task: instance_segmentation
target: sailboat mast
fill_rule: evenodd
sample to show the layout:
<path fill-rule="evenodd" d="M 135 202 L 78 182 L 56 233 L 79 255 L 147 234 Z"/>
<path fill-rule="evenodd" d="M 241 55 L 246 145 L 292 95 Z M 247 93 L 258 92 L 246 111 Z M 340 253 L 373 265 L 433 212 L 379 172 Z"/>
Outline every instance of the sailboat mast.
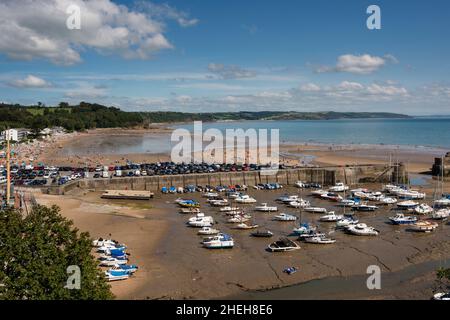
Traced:
<path fill-rule="evenodd" d="M 6 194 L 6 205 L 9 206 L 10 204 L 10 197 L 11 197 L 10 193 L 11 183 L 10 157 L 10 133 L 8 127 L 5 135 L 7 143 L 6 158 L 6 167 L 7 175 Z"/>

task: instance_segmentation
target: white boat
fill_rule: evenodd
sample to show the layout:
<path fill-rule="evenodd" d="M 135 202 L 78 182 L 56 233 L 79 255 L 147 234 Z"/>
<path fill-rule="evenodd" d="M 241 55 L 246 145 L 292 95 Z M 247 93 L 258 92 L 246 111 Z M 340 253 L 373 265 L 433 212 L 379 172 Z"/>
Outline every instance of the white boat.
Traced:
<path fill-rule="evenodd" d="M 407 200 L 407 201 L 398 202 L 397 205 L 397 206 L 399 209 L 408 210 L 412 210 L 419 205 L 419 203 L 411 200 Z"/>
<path fill-rule="evenodd" d="M 325 237 L 326 235 L 324 233 L 316 231 L 311 230 L 311 231 L 299 235 L 299 239 L 302 240 L 307 239 L 305 238 L 316 237 Z"/>
<path fill-rule="evenodd" d="M 342 219 L 341 219 L 336 222 L 336 227 L 337 227 L 341 228 L 346 227 L 350 225 L 355 225 L 359 223 L 359 220 L 355 219 L 351 217 L 346 217 Z"/>
<path fill-rule="evenodd" d="M 326 213 L 327 211 L 327 209 L 326 208 L 316 207 L 307 207 L 303 209 L 305 212 L 318 213 Z"/>
<path fill-rule="evenodd" d="M 223 207 L 219 209 L 220 211 L 221 212 L 225 212 L 238 211 L 241 209 L 238 207 L 234 207 L 227 206 Z"/>
<path fill-rule="evenodd" d="M 424 203 L 423 203 L 418 206 L 414 208 L 414 211 L 418 214 L 429 214 L 433 212 L 434 211 L 432 207 Z"/>
<path fill-rule="evenodd" d="M 189 221 L 193 221 L 199 219 L 205 219 L 203 220 L 208 221 L 212 223 L 214 222 L 213 218 L 210 216 L 205 216 L 205 214 L 203 213 L 199 213 L 197 214 L 193 217 L 189 218 L 188 222 Z"/>
<path fill-rule="evenodd" d="M 279 215 L 274 216 L 274 220 L 279 221 L 296 221 L 297 219 L 297 217 L 296 216 L 284 213 L 280 213 Z"/>
<path fill-rule="evenodd" d="M 319 197 L 322 199 L 335 201 L 339 202 L 343 199 L 342 196 L 339 195 L 335 193 L 329 192 L 325 194 L 323 194 Z"/>
<path fill-rule="evenodd" d="M 450 209 L 440 209 L 431 214 L 431 218 L 435 220 L 446 220 L 450 215 Z"/>
<path fill-rule="evenodd" d="M 424 220 L 420 221 L 418 221 L 415 223 L 411 225 L 411 230 L 412 230 L 420 232 L 426 232 L 426 233 L 434 231 L 438 226 L 438 224 L 437 223 Z"/>
<path fill-rule="evenodd" d="M 352 206 L 352 208 L 353 210 L 366 212 L 370 212 L 374 211 L 378 209 L 378 207 L 374 205 L 370 205 L 367 203 L 358 203 Z"/>
<path fill-rule="evenodd" d="M 300 226 L 293 229 L 293 233 L 297 235 L 305 234 L 307 233 L 316 231 L 317 227 L 313 226 L 308 225 L 310 224 L 304 223 L 300 225 Z"/>
<path fill-rule="evenodd" d="M 115 240 L 109 239 L 97 238 L 99 239 L 93 240 L 92 245 L 96 247 L 109 246 L 114 247 L 120 244 Z"/>
<path fill-rule="evenodd" d="M 395 193 L 399 198 L 413 200 L 417 200 L 424 199 L 426 196 L 426 194 L 418 191 L 412 190 L 403 190 Z"/>
<path fill-rule="evenodd" d="M 200 228 L 205 227 L 211 227 L 214 222 L 213 218 L 210 216 L 204 216 L 204 214 L 202 213 L 200 213 L 195 216 L 196 217 L 192 217 L 188 220 L 187 224 L 192 227 Z"/>
<path fill-rule="evenodd" d="M 389 217 L 389 219 L 393 224 L 400 225 L 412 224 L 416 222 L 417 220 L 417 218 L 412 216 L 405 216 L 404 214 L 400 213 L 399 213 L 392 217 Z"/>
<path fill-rule="evenodd" d="M 381 197 L 383 198 L 379 198 L 381 199 L 379 200 L 381 204 L 385 204 L 388 205 L 397 203 L 398 200 L 396 198 L 392 197 Z"/>
<path fill-rule="evenodd" d="M 263 203 L 259 206 L 255 206 L 254 210 L 264 212 L 273 212 L 278 210 L 279 209 L 275 206 L 268 206 L 267 203 Z"/>
<path fill-rule="evenodd" d="M 353 199 L 341 199 L 338 204 L 338 206 L 343 207 L 351 207 L 356 204 L 357 204 L 357 201 Z"/>
<path fill-rule="evenodd" d="M 293 201 L 297 201 L 299 198 L 299 196 L 297 195 L 283 195 L 276 199 L 276 201 L 279 201 L 284 203 L 288 203 Z"/>
<path fill-rule="evenodd" d="M 242 214 L 244 214 L 243 210 L 238 210 L 234 211 L 228 211 L 224 213 L 228 216 L 244 215 Z"/>
<path fill-rule="evenodd" d="M 212 249 L 229 248 L 233 248 L 234 246 L 234 242 L 233 238 L 229 235 L 227 234 L 219 233 L 218 235 L 208 238 L 205 239 L 202 244 L 205 248 Z"/>
<path fill-rule="evenodd" d="M 312 237 L 308 237 L 304 239 L 305 242 L 315 244 L 332 244 L 336 242 L 336 241 L 337 240 L 333 239 L 319 236 L 316 236 Z"/>
<path fill-rule="evenodd" d="M 211 235 L 218 234 L 220 231 L 216 229 L 209 227 L 204 227 L 202 228 L 198 231 L 199 236 L 200 235 Z"/>
<path fill-rule="evenodd" d="M 126 259 L 120 259 L 103 255 L 98 258 L 100 267 L 101 266 L 113 266 L 118 265 L 127 264 L 128 260 Z"/>
<path fill-rule="evenodd" d="M 219 193 L 212 192 L 207 192 L 203 194 L 202 193 L 202 197 L 211 198 L 220 196 L 217 194 Z"/>
<path fill-rule="evenodd" d="M 198 208 L 182 208 L 178 211 L 182 214 L 195 214 L 200 213 L 200 209 Z"/>
<path fill-rule="evenodd" d="M 321 216 L 319 220 L 323 222 L 336 222 L 342 219 L 343 219 L 343 215 L 337 215 L 332 211 L 327 214 L 328 215 Z"/>
<path fill-rule="evenodd" d="M 295 201 L 293 201 L 288 203 L 288 206 L 295 208 L 303 208 L 310 207 L 310 205 L 311 205 L 309 201 L 303 199 L 299 199 Z"/>
<path fill-rule="evenodd" d="M 434 203 L 435 206 L 440 207 L 446 207 L 450 206 L 450 198 L 446 197 L 443 197 L 443 198 L 435 200 Z"/>
<path fill-rule="evenodd" d="M 245 216 L 241 216 L 237 215 L 239 216 L 235 216 L 227 220 L 228 223 L 242 223 L 246 222 L 250 220 L 251 219 Z"/>
<path fill-rule="evenodd" d="M 300 249 L 300 246 L 295 242 L 287 238 L 280 238 L 279 240 L 272 243 L 268 246 L 268 250 L 272 252 L 284 252 L 296 250 Z"/>
<path fill-rule="evenodd" d="M 361 223 L 354 225 L 350 225 L 346 227 L 347 232 L 348 232 L 355 235 L 362 236 L 376 236 L 380 233 L 372 227 L 368 226 L 367 225 L 363 223 Z"/>
<path fill-rule="evenodd" d="M 248 225 L 244 223 L 242 223 L 238 224 L 235 228 L 236 229 L 240 229 L 245 230 L 254 229 L 260 227 L 257 225 Z"/>
<path fill-rule="evenodd" d="M 129 278 L 130 274 L 124 271 L 123 271 L 107 270 L 109 271 L 105 271 L 105 277 L 107 281 L 114 281 L 125 280 Z"/>
<path fill-rule="evenodd" d="M 222 200 L 217 200 L 211 201 L 209 202 L 211 206 L 221 207 L 229 205 L 228 204 L 228 200 L 224 199 L 220 199 Z"/>
<path fill-rule="evenodd" d="M 248 204 L 256 203 L 257 201 L 257 200 L 253 198 L 248 195 L 241 195 L 241 196 L 236 198 L 235 200 L 237 203 Z"/>
<path fill-rule="evenodd" d="M 311 192 L 311 195 L 316 197 L 320 197 L 324 194 L 327 194 L 328 192 L 328 191 L 320 189 L 316 190 L 315 190 Z"/>
<path fill-rule="evenodd" d="M 301 181 L 297 181 L 294 185 L 295 186 L 298 188 L 305 188 L 306 184 L 305 183 Z"/>
<path fill-rule="evenodd" d="M 329 191 L 332 192 L 343 192 L 350 189 L 349 188 L 349 187 L 344 185 L 344 183 L 340 182 L 339 182 L 334 185 L 335 186 L 330 187 Z"/>
<path fill-rule="evenodd" d="M 450 301 L 450 292 L 439 292 L 441 293 L 437 293 L 433 295 L 433 300 L 439 300 L 446 301 Z"/>

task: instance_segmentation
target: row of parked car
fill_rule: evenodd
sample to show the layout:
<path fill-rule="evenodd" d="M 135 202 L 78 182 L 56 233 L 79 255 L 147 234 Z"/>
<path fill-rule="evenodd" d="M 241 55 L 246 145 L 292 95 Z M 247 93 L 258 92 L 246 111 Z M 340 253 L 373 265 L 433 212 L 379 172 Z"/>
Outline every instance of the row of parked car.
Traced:
<path fill-rule="evenodd" d="M 164 193 L 182 193 L 205 192 L 228 192 L 245 191 L 249 188 L 245 185 L 240 185 L 222 186 L 218 186 L 214 187 L 209 185 L 204 186 L 198 185 L 188 185 L 185 187 L 177 187 L 173 186 L 167 187 L 165 186 L 161 188 L 161 192 Z"/>

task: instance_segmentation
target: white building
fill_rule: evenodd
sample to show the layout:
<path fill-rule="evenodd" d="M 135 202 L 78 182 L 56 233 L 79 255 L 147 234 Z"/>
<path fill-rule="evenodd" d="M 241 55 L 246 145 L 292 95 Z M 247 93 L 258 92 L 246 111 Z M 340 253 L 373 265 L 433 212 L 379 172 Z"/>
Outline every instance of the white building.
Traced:
<path fill-rule="evenodd" d="M 0 141 L 4 141 L 8 140 L 13 141 L 19 141 L 19 135 L 18 130 L 14 129 L 9 129 L 2 132 L 0 137 Z"/>

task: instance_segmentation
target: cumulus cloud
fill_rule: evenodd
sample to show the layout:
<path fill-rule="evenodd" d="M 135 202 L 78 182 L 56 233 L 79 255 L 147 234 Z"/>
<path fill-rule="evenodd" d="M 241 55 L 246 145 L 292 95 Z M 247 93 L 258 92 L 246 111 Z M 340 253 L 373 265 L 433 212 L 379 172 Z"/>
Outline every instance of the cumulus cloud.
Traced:
<path fill-rule="evenodd" d="M 321 66 L 316 69 L 316 72 L 320 73 L 331 72 L 343 72 L 359 74 L 369 74 L 374 72 L 378 70 L 384 66 L 388 62 L 393 62 L 398 63 L 398 60 L 392 55 L 385 55 L 384 57 L 372 56 L 368 54 L 358 55 L 346 54 L 338 57 L 337 62 L 335 66 Z"/>
<path fill-rule="evenodd" d="M 0 4 L 0 52 L 13 59 L 30 60 L 37 58 L 48 60 L 55 64 L 70 65 L 82 62 L 80 52 L 86 49 L 92 49 L 102 54 L 118 54 L 126 58 L 135 58 L 146 59 L 151 57 L 158 51 L 174 47 L 163 33 L 165 33 L 163 20 L 164 14 L 167 20 L 178 14 L 181 18 L 184 14 L 173 9 L 173 11 L 159 14 L 160 19 L 155 19 L 145 12 L 134 11 L 123 5 L 116 4 L 110 0 L 50 0 L 28 1 L 3 0 Z M 70 5 L 77 5 L 81 12 L 81 30 L 71 30 L 67 28 L 66 21 L 69 16 L 66 11 Z M 192 25 L 193 21 L 185 21 L 180 18 L 180 23 L 185 26 Z"/>
<path fill-rule="evenodd" d="M 208 66 L 208 71 L 212 73 L 222 79 L 232 79 L 251 78 L 256 76 L 256 72 L 251 70 L 245 69 L 235 65 L 227 65 L 216 63 L 210 63 Z"/>
<path fill-rule="evenodd" d="M 28 75 L 28 76 L 22 79 L 18 79 L 10 82 L 9 85 L 14 87 L 21 88 L 47 88 L 51 86 L 51 84 L 45 80 L 41 78 L 32 75 Z"/>
<path fill-rule="evenodd" d="M 191 18 L 189 14 L 185 12 L 177 10 L 177 9 L 165 3 L 161 4 L 152 3 L 147 1 L 139 1 L 135 3 L 135 8 L 140 11 L 144 11 L 150 16 L 155 19 L 160 20 L 170 19 L 176 21 L 180 26 L 185 27 L 189 27 L 198 24 L 199 20 L 195 18 Z"/>

